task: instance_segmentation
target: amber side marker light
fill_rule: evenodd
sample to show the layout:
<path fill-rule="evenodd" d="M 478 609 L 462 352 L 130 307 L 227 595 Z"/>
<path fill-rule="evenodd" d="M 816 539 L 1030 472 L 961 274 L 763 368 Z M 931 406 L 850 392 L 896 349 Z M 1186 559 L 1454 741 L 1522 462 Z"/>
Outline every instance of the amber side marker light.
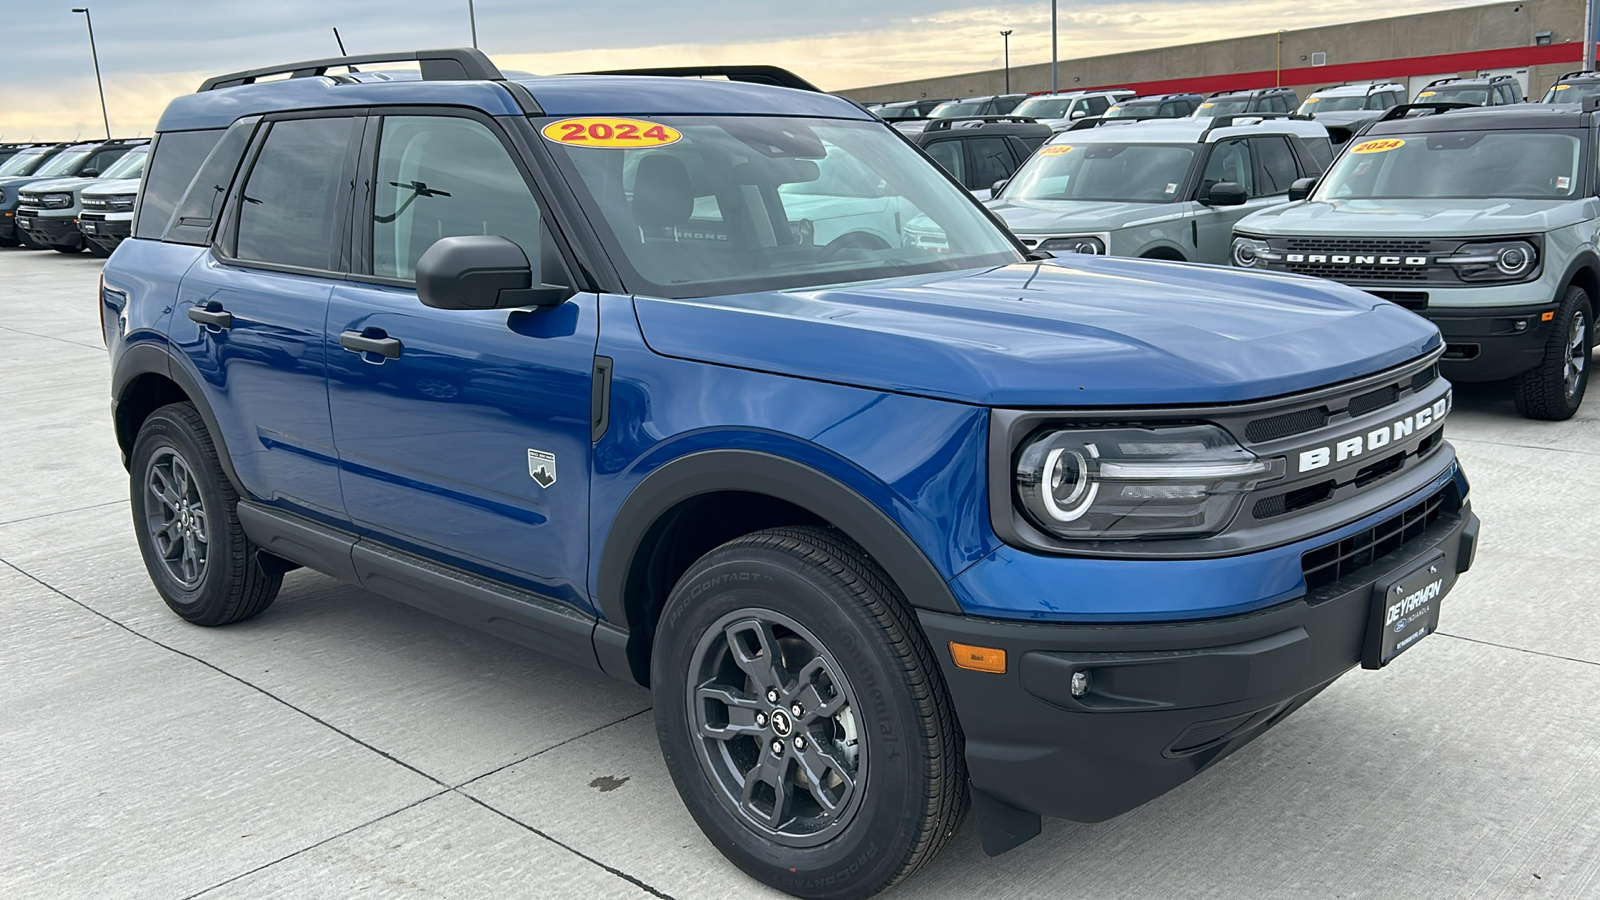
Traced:
<path fill-rule="evenodd" d="M 1548 322 L 1553 320 L 1555 312 L 1550 311 L 1542 313 L 1541 318 L 1541 322 Z"/>
<path fill-rule="evenodd" d="M 974 671 L 997 674 L 1003 674 L 1006 670 L 1006 650 L 969 645 L 951 641 L 949 647 L 953 661 L 957 667 Z"/>

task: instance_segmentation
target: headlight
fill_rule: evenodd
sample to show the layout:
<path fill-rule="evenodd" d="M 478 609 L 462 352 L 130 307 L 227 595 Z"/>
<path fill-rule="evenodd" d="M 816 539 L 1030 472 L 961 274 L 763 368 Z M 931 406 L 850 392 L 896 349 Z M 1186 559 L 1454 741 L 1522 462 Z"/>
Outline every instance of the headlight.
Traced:
<path fill-rule="evenodd" d="M 1076 253 L 1092 255 L 1106 255 L 1106 244 L 1098 238 L 1092 237 L 1072 237 L 1051 239 L 1041 242 L 1037 249 L 1051 251 Z"/>
<path fill-rule="evenodd" d="M 1222 530 L 1234 517 L 1243 496 L 1264 480 L 1281 474 L 1282 460 L 1263 461 L 1237 444 L 1226 431 L 1210 424 L 1162 428 L 1067 429 L 1044 432 L 1025 444 L 1016 457 L 1015 482 L 1018 501 L 1034 525 L 1061 538 L 1081 540 L 1127 539 L 1208 535 Z"/>
<path fill-rule="evenodd" d="M 108 209 L 113 212 L 131 212 L 135 204 L 136 195 L 115 195 L 109 198 L 107 205 Z"/>
<path fill-rule="evenodd" d="M 1461 280 L 1474 282 L 1489 281 L 1514 281 L 1525 280 L 1534 274 L 1539 266 L 1539 251 L 1534 244 L 1524 239 L 1463 244 L 1450 255 L 1436 258 L 1436 264 L 1452 267 Z"/>
<path fill-rule="evenodd" d="M 73 196 L 69 193 L 49 193 L 43 195 L 41 199 L 41 204 L 44 208 L 55 209 L 70 208 L 73 204 Z"/>
<path fill-rule="evenodd" d="M 1239 267 L 1263 267 L 1282 256 L 1273 253 L 1270 246 L 1267 242 L 1247 237 L 1235 237 L 1232 246 L 1232 262 Z"/>

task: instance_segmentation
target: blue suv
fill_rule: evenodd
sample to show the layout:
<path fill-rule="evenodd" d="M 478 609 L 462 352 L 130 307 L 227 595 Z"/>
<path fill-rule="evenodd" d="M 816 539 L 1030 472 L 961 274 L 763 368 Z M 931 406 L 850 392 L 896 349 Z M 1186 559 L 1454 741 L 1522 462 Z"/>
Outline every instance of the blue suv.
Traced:
<path fill-rule="evenodd" d="M 1380 668 L 1437 628 L 1441 599 L 1472 562 L 1478 527 L 1444 422 L 1452 404 L 1438 331 L 1423 319 L 1343 285 L 1238 270 L 1029 252 L 946 174 L 885 122 L 778 69 L 743 67 L 506 78 L 477 51 L 451 50 L 305 62 L 213 78 L 162 115 L 132 230 L 105 267 L 100 308 L 113 363 L 114 427 L 129 468 L 134 526 L 152 581 L 175 613 L 196 625 L 225 625 L 263 612 L 289 569 L 304 566 L 651 689 L 664 760 L 689 810 L 715 846 L 754 878 L 801 897 L 864 898 L 905 879 L 945 844 L 970 807 L 986 851 L 999 854 L 1038 833 L 1041 813 L 1094 823 L 1165 793 L 1266 731 L 1353 667 Z M 362 63 L 416 60 L 417 76 L 354 72 Z"/>

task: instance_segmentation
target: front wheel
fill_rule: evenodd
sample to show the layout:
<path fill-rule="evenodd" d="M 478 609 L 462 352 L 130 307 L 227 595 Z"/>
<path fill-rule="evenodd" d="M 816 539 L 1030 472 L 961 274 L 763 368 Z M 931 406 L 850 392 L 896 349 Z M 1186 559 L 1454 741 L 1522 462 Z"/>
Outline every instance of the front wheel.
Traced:
<path fill-rule="evenodd" d="M 1593 340 L 1593 324 L 1589 297 L 1582 288 L 1572 286 L 1566 290 L 1556 310 L 1542 360 L 1537 366 L 1516 378 L 1513 395 L 1518 411 L 1525 417 L 1542 420 L 1566 420 L 1578 411 L 1586 391 Z"/>
<path fill-rule="evenodd" d="M 151 580 L 170 609 L 189 622 L 209 626 L 228 624 L 256 615 L 273 603 L 281 584 L 282 573 L 262 568 L 257 548 L 244 533 L 236 512 L 238 496 L 222 468 L 215 447 L 197 410 L 187 402 L 160 407 L 145 420 L 137 434 L 130 460 L 130 500 L 136 535 Z"/>
<path fill-rule="evenodd" d="M 685 804 L 714 846 L 752 877 L 798 897 L 844 899 L 869 897 L 903 880 L 936 854 L 951 836 L 966 809 L 965 776 L 957 728 L 936 662 L 897 589 L 863 550 L 831 528 L 794 527 L 767 530 L 736 539 L 704 556 L 679 580 L 666 604 L 655 639 L 652 671 L 657 727 L 665 761 Z"/>

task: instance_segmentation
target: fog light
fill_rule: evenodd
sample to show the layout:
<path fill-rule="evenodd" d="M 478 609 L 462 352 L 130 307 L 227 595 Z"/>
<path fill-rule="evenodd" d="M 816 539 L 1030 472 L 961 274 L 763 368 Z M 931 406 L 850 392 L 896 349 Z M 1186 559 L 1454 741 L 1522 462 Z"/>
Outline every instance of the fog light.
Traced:
<path fill-rule="evenodd" d="M 1079 699 L 1088 693 L 1089 685 L 1089 674 L 1085 671 L 1077 671 L 1071 675 L 1069 689 L 1072 696 Z"/>
<path fill-rule="evenodd" d="M 1526 320 L 1519 319 L 1514 321 L 1513 326 L 1513 331 L 1518 332 L 1526 331 L 1528 324 Z"/>

